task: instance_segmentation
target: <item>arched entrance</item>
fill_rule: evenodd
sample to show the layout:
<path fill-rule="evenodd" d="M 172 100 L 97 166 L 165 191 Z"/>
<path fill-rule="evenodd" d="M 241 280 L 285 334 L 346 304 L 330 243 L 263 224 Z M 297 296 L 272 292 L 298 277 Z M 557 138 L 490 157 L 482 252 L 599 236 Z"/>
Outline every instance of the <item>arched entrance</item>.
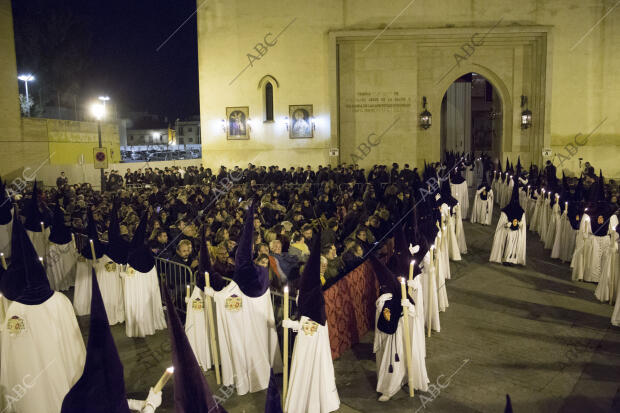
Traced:
<path fill-rule="evenodd" d="M 478 73 L 472 72 L 461 76 L 450 85 L 444 94 L 441 105 L 440 130 L 442 157 L 445 151 L 470 152 L 472 151 L 478 154 L 485 152 L 497 158 L 502 152 L 503 125 L 503 106 L 501 97 L 497 90 L 488 79 Z"/>

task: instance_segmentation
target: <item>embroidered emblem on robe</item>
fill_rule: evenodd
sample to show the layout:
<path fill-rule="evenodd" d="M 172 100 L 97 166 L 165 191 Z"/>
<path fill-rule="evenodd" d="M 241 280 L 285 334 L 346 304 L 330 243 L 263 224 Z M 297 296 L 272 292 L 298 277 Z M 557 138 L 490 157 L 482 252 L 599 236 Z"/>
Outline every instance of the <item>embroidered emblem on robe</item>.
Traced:
<path fill-rule="evenodd" d="M 126 272 L 128 276 L 134 276 L 136 272 L 134 268 L 128 267 L 130 268 L 127 268 Z"/>
<path fill-rule="evenodd" d="M 310 320 L 307 320 L 303 323 L 302 328 L 304 334 L 308 336 L 312 336 L 317 332 L 318 328 L 318 323 L 315 322 Z"/>
<path fill-rule="evenodd" d="M 513 227 L 517 227 L 518 225 L 518 221 L 517 219 L 513 219 L 512 224 Z"/>
<path fill-rule="evenodd" d="M 603 224 L 604 220 L 604 217 L 601 215 L 599 215 L 597 219 L 597 223 L 599 224 Z"/>
<path fill-rule="evenodd" d="M 202 310 L 204 306 L 203 307 L 203 302 L 200 298 L 196 298 L 196 299 L 192 301 L 192 309 L 195 310 Z"/>
<path fill-rule="evenodd" d="M 26 330 L 26 328 L 25 323 L 23 319 L 16 315 L 10 318 L 7 322 L 7 326 L 8 330 L 12 336 L 19 335 Z"/>
<path fill-rule="evenodd" d="M 382 312 L 384 318 L 389 322 L 391 318 L 391 313 L 389 309 L 390 308 L 384 308 Z"/>
<path fill-rule="evenodd" d="M 242 308 L 242 298 L 234 294 L 233 294 L 226 299 L 225 304 L 225 308 L 230 311 L 236 312 L 241 310 Z"/>
<path fill-rule="evenodd" d="M 115 271 L 116 269 L 116 263 L 112 262 L 109 262 L 105 264 L 105 267 L 106 271 L 111 272 Z"/>
<path fill-rule="evenodd" d="M 579 221 L 580 220 L 580 216 L 578 214 L 576 217 L 576 221 Z"/>

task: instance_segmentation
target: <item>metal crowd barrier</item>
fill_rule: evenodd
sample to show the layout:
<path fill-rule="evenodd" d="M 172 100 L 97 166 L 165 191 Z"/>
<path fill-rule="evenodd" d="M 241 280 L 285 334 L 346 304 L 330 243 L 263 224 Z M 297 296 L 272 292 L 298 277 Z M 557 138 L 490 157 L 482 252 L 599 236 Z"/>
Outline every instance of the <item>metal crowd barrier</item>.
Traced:
<path fill-rule="evenodd" d="M 186 314 L 186 305 L 185 300 L 188 285 L 192 292 L 195 285 L 195 275 L 189 266 L 163 258 L 155 257 L 157 271 L 161 285 L 162 282 L 169 292 L 174 306 L 179 313 Z"/>

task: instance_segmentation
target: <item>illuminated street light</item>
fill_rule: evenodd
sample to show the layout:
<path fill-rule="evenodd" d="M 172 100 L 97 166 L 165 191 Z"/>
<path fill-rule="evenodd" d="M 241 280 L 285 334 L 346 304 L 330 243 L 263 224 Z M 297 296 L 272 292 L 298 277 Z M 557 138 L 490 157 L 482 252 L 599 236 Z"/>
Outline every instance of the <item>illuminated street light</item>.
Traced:
<path fill-rule="evenodd" d="M 25 83 L 26 100 L 27 104 L 27 115 L 29 118 L 30 114 L 29 93 L 28 88 L 28 82 L 30 81 L 34 81 L 35 77 L 31 74 L 24 74 L 18 76 L 18 80 L 24 81 Z"/>
<path fill-rule="evenodd" d="M 105 106 L 102 104 L 94 103 L 91 107 L 91 112 L 96 119 L 100 121 L 104 118 L 105 114 Z"/>

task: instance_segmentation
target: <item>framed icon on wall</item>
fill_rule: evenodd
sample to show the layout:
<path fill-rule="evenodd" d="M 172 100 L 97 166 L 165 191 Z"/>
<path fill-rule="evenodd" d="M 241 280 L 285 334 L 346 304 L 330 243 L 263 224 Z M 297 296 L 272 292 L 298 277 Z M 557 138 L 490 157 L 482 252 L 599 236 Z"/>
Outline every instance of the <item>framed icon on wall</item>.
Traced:
<path fill-rule="evenodd" d="M 232 140 L 240 140 L 249 139 L 248 121 L 249 117 L 249 107 L 226 107 L 226 129 L 227 139 Z"/>
<path fill-rule="evenodd" d="M 313 138 L 313 132 L 314 128 L 313 121 L 313 105 L 289 105 L 289 117 L 290 121 L 289 132 L 289 136 L 294 139 L 299 138 Z"/>

